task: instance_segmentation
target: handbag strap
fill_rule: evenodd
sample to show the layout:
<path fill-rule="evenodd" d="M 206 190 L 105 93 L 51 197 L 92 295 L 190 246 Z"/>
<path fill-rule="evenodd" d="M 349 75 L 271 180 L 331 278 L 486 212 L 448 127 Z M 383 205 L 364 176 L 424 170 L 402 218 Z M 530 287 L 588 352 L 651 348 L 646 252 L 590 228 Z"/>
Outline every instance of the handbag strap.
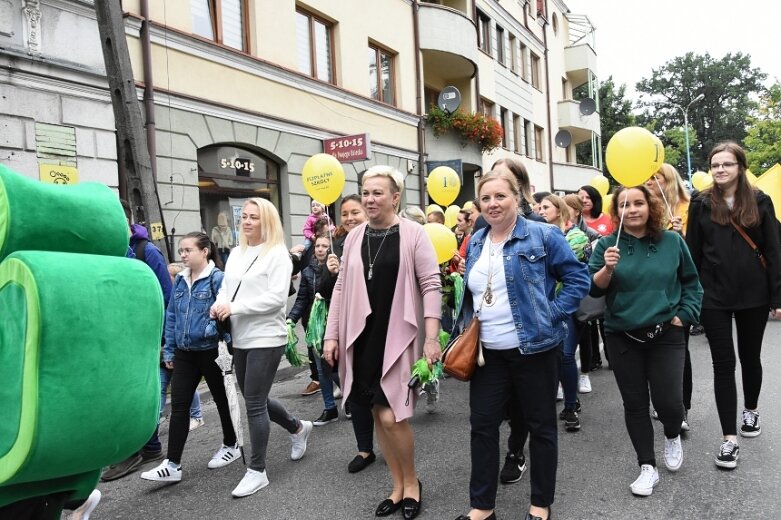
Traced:
<path fill-rule="evenodd" d="M 733 226 L 747 243 L 754 252 L 763 268 L 767 269 L 767 263 L 765 258 L 763 254 L 757 245 L 753 241 L 742 227 L 736 222 L 734 218 L 731 218 L 731 222 Z"/>
<path fill-rule="evenodd" d="M 235 300 L 237 293 L 241 286 L 242 280 L 241 278 L 231 299 L 231 303 Z M 259 255 L 254 258 L 253 260 L 242 275 L 242 278 L 251 268 L 259 257 Z"/>

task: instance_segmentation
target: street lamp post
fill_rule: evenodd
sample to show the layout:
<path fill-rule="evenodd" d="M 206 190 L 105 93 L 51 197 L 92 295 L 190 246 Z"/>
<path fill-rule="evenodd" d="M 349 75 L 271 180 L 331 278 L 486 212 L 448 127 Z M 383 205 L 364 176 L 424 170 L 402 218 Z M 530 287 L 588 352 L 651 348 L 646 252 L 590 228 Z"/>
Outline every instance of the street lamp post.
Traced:
<path fill-rule="evenodd" d="M 704 94 L 701 93 L 696 97 L 687 105 L 685 109 L 679 105 L 674 103 L 672 105 L 681 110 L 683 114 L 684 119 L 685 144 L 686 148 L 687 160 L 688 176 L 689 184 L 691 184 L 691 178 L 692 174 L 691 170 L 690 147 L 689 140 L 688 117 L 688 111 L 691 106 L 704 98 Z"/>

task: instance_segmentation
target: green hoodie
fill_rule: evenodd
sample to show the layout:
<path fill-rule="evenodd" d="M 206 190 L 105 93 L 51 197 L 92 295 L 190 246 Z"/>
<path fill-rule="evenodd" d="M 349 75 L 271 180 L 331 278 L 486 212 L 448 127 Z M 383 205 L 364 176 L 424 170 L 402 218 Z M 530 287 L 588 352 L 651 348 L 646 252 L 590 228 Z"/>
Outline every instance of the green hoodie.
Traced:
<path fill-rule="evenodd" d="M 606 296 L 605 329 L 610 332 L 627 331 L 670 321 L 676 316 L 686 325 L 698 322 L 703 292 L 697 272 L 688 249 L 682 237 L 675 232 L 664 231 L 658 239 L 652 239 L 648 236 L 638 239 L 625 232 L 621 233 L 619 248 L 621 257 L 616 267 L 608 287 L 602 290 L 592 282 L 591 296 Z M 604 265 L 604 251 L 616 243 L 617 233 L 601 238 L 590 259 L 589 268 L 592 278 Z"/>

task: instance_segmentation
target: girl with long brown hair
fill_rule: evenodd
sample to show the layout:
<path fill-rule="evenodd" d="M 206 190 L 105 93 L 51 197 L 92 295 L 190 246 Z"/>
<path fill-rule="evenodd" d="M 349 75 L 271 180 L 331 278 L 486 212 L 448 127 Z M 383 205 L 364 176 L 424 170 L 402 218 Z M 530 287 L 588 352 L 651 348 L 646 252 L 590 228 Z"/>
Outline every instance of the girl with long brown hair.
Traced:
<path fill-rule="evenodd" d="M 779 229 L 772 200 L 764 193 L 751 187 L 746 176 L 747 162 L 744 150 L 734 142 L 724 142 L 716 146 L 708 156 L 714 181 L 712 186 L 701 193 L 691 202 L 686 238 L 704 289 L 701 320 L 711 351 L 714 373 L 714 389 L 723 437 L 715 462 L 717 466 L 728 469 L 736 468 L 739 455 L 736 424 L 737 394 L 735 378 L 736 360 L 732 329 L 733 316 L 737 332 L 737 350 L 741 363 L 744 403 L 740 433 L 742 437 L 757 437 L 761 432 L 758 404 L 762 381 L 761 346 L 769 310 L 776 316 L 781 316 L 781 248 L 779 244 Z"/>

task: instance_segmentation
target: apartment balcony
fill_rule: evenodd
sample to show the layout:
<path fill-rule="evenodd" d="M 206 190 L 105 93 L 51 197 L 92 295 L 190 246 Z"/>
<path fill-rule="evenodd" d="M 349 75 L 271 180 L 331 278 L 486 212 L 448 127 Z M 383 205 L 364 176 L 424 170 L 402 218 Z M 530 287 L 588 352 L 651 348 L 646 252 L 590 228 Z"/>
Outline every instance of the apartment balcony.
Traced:
<path fill-rule="evenodd" d="M 595 166 L 567 163 L 553 163 L 553 182 L 552 191 L 561 191 L 576 192 L 580 187 L 588 184 L 594 176 L 601 174 L 601 170 Z"/>
<path fill-rule="evenodd" d="M 427 78 L 438 78 L 445 82 L 451 82 L 455 80 L 474 77 L 477 70 L 478 54 L 478 46 L 476 26 L 472 20 L 463 12 L 457 9 L 437 4 L 422 3 L 419 7 L 420 47 L 422 52 L 424 73 Z"/>
<path fill-rule="evenodd" d="M 573 87 L 576 87 L 589 81 L 589 71 L 596 75 L 597 67 L 597 57 L 596 53 L 591 45 L 587 43 L 570 46 L 564 49 L 564 54 L 565 72 Z"/>
<path fill-rule="evenodd" d="M 425 145 L 427 160 L 436 161 L 461 159 L 464 164 L 466 170 L 468 164 L 478 169 L 482 164 L 482 153 L 479 145 L 468 141 L 459 134 L 451 130 L 440 136 L 435 136 L 431 127 L 427 125 L 425 131 Z"/>
<path fill-rule="evenodd" d="M 558 102 L 557 106 L 558 116 L 558 127 L 569 131 L 572 136 L 572 144 L 578 144 L 591 138 L 593 134 L 600 135 L 600 121 L 598 112 L 594 112 L 589 115 L 584 115 L 581 111 L 580 102 L 573 100 L 565 100 Z"/>

